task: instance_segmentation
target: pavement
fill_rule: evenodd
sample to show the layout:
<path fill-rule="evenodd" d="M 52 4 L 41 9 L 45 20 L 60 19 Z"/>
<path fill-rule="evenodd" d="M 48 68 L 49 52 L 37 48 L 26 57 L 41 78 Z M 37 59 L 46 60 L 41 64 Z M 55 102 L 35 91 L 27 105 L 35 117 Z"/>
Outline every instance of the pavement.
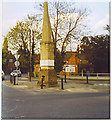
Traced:
<path fill-rule="evenodd" d="M 57 87 L 44 87 L 42 90 L 41 87 L 37 86 L 37 84 L 38 80 L 36 79 L 32 79 L 31 82 L 27 79 L 29 78 L 23 77 L 19 77 L 18 81 L 18 85 L 14 85 L 10 83 L 10 80 L 4 80 L 3 83 L 5 85 L 13 88 L 20 89 L 28 90 L 39 91 L 50 91 L 55 92 L 53 91 L 58 92 L 67 92 L 82 93 L 90 93 L 105 92 L 109 92 L 110 88 L 110 81 L 92 81 L 90 80 L 87 85 L 86 80 L 68 80 L 67 78 L 67 83 L 63 83 L 63 88 L 65 89 L 61 89 L 61 79 L 59 78 L 57 79 L 58 83 L 59 86 Z"/>

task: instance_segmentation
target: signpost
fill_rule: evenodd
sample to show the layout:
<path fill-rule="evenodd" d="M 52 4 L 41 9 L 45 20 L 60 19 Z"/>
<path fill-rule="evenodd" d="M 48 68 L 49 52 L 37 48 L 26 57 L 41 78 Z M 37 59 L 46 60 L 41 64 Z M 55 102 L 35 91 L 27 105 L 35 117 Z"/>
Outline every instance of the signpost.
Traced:
<path fill-rule="evenodd" d="M 20 56 L 19 54 L 18 56 L 17 52 L 15 56 L 16 60 L 15 62 L 16 70 L 19 70 L 18 69 L 19 64 L 20 66 L 20 62 L 18 60 Z M 17 73 L 16 79 L 16 83 L 18 86 L 18 75 Z M 17 71 L 17 72 L 18 72 L 19 71 Z"/>
<path fill-rule="evenodd" d="M 88 70 L 86 73 L 87 85 L 88 83 L 88 76 L 90 76 L 90 72 Z"/>
<path fill-rule="evenodd" d="M 20 62 L 19 61 L 15 61 L 15 63 L 14 63 L 17 68 L 20 64 Z"/>

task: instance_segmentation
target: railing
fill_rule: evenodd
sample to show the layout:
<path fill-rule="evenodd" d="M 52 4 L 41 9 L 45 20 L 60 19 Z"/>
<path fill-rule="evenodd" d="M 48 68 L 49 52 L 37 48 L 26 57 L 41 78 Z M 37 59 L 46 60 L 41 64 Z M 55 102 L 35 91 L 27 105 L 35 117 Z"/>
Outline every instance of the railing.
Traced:
<path fill-rule="evenodd" d="M 88 77 L 96 77 L 97 81 L 99 78 L 105 77 L 106 78 L 110 77 L 110 73 L 88 73 L 91 75 Z M 82 73 L 81 75 L 83 80 L 83 77 L 87 75 L 87 73 Z"/>
<path fill-rule="evenodd" d="M 88 79 L 102 80 L 110 80 L 110 73 L 89 73 Z M 69 79 L 86 79 L 86 74 L 88 73 L 80 73 L 82 74 L 74 75 L 66 75 L 66 78 Z M 61 75 L 57 74 L 58 77 L 63 76 L 65 75 Z"/>

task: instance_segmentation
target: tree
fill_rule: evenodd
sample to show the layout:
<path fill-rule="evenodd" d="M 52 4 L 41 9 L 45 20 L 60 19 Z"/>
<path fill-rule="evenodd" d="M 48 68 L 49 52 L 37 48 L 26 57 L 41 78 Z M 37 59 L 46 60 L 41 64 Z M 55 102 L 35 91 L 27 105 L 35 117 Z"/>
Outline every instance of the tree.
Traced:
<path fill-rule="evenodd" d="M 56 56 L 55 68 L 56 72 L 60 73 L 59 72 L 61 71 L 64 64 L 64 58 L 62 53 L 58 50 Z"/>
<path fill-rule="evenodd" d="M 83 22 L 84 22 L 84 21 L 87 16 L 87 10 L 85 9 L 82 10 L 78 9 L 73 5 L 75 5 L 74 1 L 73 3 L 60 2 L 49 2 L 49 12 L 51 17 L 52 33 L 52 37 L 55 44 L 55 50 L 57 47 L 59 43 L 61 47 L 61 51 L 64 52 L 65 48 L 64 50 L 65 45 L 64 44 L 68 45 L 72 39 L 69 38 L 71 38 L 76 39 L 81 36 L 82 32 L 81 30 L 83 30 L 83 27 L 86 27 Z M 40 4 L 40 7 L 43 11 L 43 4 Z"/>
<path fill-rule="evenodd" d="M 3 71 L 6 71 L 9 59 L 9 56 L 8 51 L 9 53 L 8 48 L 8 42 L 7 37 L 4 37 L 4 41 L 2 49 L 2 67 Z"/>
<path fill-rule="evenodd" d="M 30 38 L 29 39 L 33 38 L 32 39 L 32 46 L 29 47 L 31 47 L 30 52 L 31 50 L 31 59 L 32 71 L 34 69 L 35 59 L 34 55 L 35 53 L 35 48 L 39 46 L 36 45 L 38 42 L 39 44 L 42 37 L 42 32 L 41 34 L 38 28 L 38 25 L 40 21 L 39 20 L 41 19 L 37 18 L 37 15 L 32 15 L 34 16 L 27 15 L 28 17 L 26 20 L 29 24 L 31 28 L 30 33 Z"/>
<path fill-rule="evenodd" d="M 84 55 L 86 60 L 87 60 L 91 63 L 93 67 L 95 72 L 109 72 L 109 47 L 110 43 L 109 45 L 110 42 L 109 35 L 99 35 L 92 37 L 93 36 L 87 37 L 83 37 L 83 39 L 81 41 L 81 55 Z"/>
<path fill-rule="evenodd" d="M 11 28 L 8 34 L 7 35 L 9 43 L 9 45 L 11 50 L 16 50 L 18 51 L 19 49 L 19 52 L 23 52 L 23 53 L 27 51 L 30 51 L 31 52 L 32 66 L 34 65 L 34 56 L 33 58 L 36 49 L 34 48 L 38 48 L 37 43 L 39 43 L 41 38 L 41 33 L 39 31 L 38 25 L 39 23 L 37 19 L 37 16 L 31 16 L 27 15 L 28 18 L 23 21 L 17 22 L 18 23 L 14 26 L 16 27 Z M 22 57 L 24 57 L 25 60 L 27 58 L 27 54 L 25 57 L 25 53 Z M 33 24 L 35 28 L 36 26 L 36 29 L 32 30 Z M 26 63 L 22 64 L 23 65 Z M 30 42 L 31 40 L 31 44 Z M 27 66 L 27 63 L 26 64 Z"/>
<path fill-rule="evenodd" d="M 22 45 L 18 51 L 18 53 L 20 56 L 19 60 L 20 64 L 20 68 L 23 74 L 24 73 L 25 73 L 29 71 L 29 64 L 30 60 L 29 62 L 30 57 L 29 59 L 30 55 L 29 50 L 27 49 L 23 49 Z"/>
<path fill-rule="evenodd" d="M 67 46 L 71 43 L 71 41 L 75 42 L 73 41 L 77 42 L 77 40 L 79 40 L 82 35 L 83 37 L 83 29 L 87 26 L 84 23 L 84 21 L 87 16 L 87 10 L 85 9 L 81 9 L 83 10 L 78 9 L 74 6 L 75 4 L 76 3 L 56 2 L 49 2 L 49 11 L 51 18 L 52 33 L 52 37 L 54 44 L 55 63 L 55 65 L 58 60 L 57 61 L 58 56 L 57 58 L 58 53 L 57 52 L 57 48 L 59 49 L 61 48 L 62 57 L 64 57 Z M 40 4 L 40 7 L 43 11 L 43 4 Z"/>

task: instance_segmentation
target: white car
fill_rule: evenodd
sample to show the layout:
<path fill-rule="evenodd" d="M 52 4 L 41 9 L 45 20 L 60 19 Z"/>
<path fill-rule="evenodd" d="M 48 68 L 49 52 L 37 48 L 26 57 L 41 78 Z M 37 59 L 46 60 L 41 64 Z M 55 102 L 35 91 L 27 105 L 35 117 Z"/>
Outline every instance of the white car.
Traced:
<path fill-rule="evenodd" d="M 15 70 L 9 74 L 12 76 L 17 76 L 17 74 L 20 78 L 21 76 L 21 71 L 19 70 Z"/>

